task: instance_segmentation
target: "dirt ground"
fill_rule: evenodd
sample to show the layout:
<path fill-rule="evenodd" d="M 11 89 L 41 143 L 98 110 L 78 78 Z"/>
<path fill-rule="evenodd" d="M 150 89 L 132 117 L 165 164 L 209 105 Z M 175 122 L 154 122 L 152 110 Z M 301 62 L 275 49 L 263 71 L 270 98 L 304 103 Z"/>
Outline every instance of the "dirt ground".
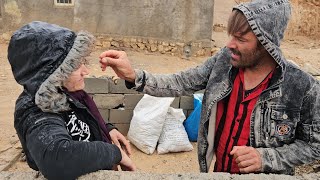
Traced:
<path fill-rule="evenodd" d="M 32 171 L 20 156 L 21 146 L 13 126 L 13 118 L 14 106 L 17 96 L 21 93 L 22 87 L 16 83 L 12 75 L 10 66 L 7 59 L 7 43 L 0 43 L 0 50 L 0 127 L 1 131 L 0 136 L 0 170 L 15 171 Z M 161 173 L 182 173 L 199 172 L 197 160 L 197 150 L 196 143 L 193 142 L 194 150 L 190 152 L 178 153 L 172 153 L 164 155 L 158 155 L 155 153 L 152 155 L 147 155 L 133 147 L 133 153 L 132 158 L 138 167 L 138 171 L 144 172 Z M 144 69 L 153 73 L 170 73 L 196 66 L 208 58 L 207 57 L 195 58 L 188 60 L 170 56 L 158 54 L 152 54 L 128 51 L 128 55 L 132 62 L 134 68 Z M 282 45 L 283 51 L 287 58 L 291 59 L 301 66 L 308 62 L 313 67 L 320 69 L 320 41 L 309 39 L 302 37 L 297 37 L 294 39 L 287 39 Z M 111 69 L 108 69 L 107 72 L 101 72 L 98 63 L 98 56 L 104 50 L 98 49 L 90 55 L 91 62 L 90 67 L 91 71 L 91 75 L 98 77 L 102 75 L 114 75 Z M 216 47 L 222 47 L 227 40 L 224 32 L 214 34 Z"/>

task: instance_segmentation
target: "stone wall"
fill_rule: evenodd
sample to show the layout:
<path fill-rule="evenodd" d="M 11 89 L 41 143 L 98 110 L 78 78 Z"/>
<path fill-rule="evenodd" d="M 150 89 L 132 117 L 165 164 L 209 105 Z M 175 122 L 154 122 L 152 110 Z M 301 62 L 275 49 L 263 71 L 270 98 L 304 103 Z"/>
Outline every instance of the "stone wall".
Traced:
<path fill-rule="evenodd" d="M 153 38 L 129 37 L 118 36 L 102 35 L 97 35 L 96 48 L 105 50 L 106 49 L 126 50 L 130 49 L 135 51 L 142 52 L 157 53 L 166 54 L 174 56 L 178 56 L 187 59 L 192 56 L 196 57 L 197 56 L 210 56 L 215 53 L 220 49 L 216 48 L 211 48 L 209 44 L 204 42 L 198 41 L 190 42 L 186 43 L 182 42 L 177 42 L 173 40 L 169 41 Z"/>
<path fill-rule="evenodd" d="M 126 88 L 124 80 L 118 79 L 113 79 L 106 77 L 95 78 L 86 78 L 85 81 L 86 86 L 85 90 L 92 96 L 99 110 L 105 121 L 114 124 L 119 130 L 119 131 L 125 135 L 127 134 L 133 114 L 133 110 L 137 104 L 143 96 L 143 94 L 137 92 Z M 183 109 L 186 117 L 193 111 L 193 97 L 189 96 L 184 96 L 180 97 L 176 97 L 174 101 L 172 102 L 171 107 Z"/>

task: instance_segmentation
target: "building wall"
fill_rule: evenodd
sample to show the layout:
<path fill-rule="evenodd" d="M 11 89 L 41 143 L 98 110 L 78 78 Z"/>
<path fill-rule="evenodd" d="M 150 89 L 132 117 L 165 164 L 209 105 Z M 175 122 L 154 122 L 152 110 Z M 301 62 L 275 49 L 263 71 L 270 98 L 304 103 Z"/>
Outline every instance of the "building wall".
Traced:
<path fill-rule="evenodd" d="M 213 0 L 199 0 L 195 1 L 191 0 L 123 0 L 75 0 L 73 7 L 56 7 L 53 0 L 47 0 L 43 1 L 37 0 L 2 0 L 3 12 L 3 23 L 2 30 L 13 30 L 31 21 L 38 20 L 58 24 L 76 30 L 83 29 L 94 33 L 105 34 L 129 36 L 147 37 L 174 40 L 186 42 L 199 40 L 210 42 L 212 31 Z"/>

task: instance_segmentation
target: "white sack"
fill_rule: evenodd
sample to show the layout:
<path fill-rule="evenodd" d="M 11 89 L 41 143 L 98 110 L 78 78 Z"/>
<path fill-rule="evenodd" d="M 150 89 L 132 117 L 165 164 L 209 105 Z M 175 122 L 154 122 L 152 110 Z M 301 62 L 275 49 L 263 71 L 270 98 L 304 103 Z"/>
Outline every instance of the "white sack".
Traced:
<path fill-rule="evenodd" d="M 170 106 L 174 99 L 173 97 L 155 97 L 148 95 L 144 95 L 142 99 L 138 103 L 135 108 L 133 112 L 133 116 L 131 121 L 129 130 L 127 136 L 131 143 L 135 145 L 139 149 L 143 152 L 147 154 L 152 154 L 156 147 L 160 134 L 161 134 L 166 115 Z"/>
<path fill-rule="evenodd" d="M 183 125 L 183 122 L 186 118 L 184 114 L 182 109 L 175 109 L 171 107 L 170 107 L 167 114 L 162 131 L 162 132 L 159 139 L 157 150 L 158 154 L 164 154 L 170 152 L 174 152 L 189 151 L 193 150 L 193 147 L 188 138 L 188 136 L 185 129 Z"/>

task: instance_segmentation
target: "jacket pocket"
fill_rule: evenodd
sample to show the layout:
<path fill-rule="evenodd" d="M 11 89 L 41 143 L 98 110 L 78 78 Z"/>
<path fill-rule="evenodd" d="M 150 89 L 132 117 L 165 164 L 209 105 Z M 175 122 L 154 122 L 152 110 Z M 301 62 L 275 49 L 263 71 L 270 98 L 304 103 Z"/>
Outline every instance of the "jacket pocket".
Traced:
<path fill-rule="evenodd" d="M 312 138 L 310 139 L 312 144 L 319 149 L 320 149 L 319 140 L 320 142 L 320 122 L 313 122 L 312 125 Z"/>
<path fill-rule="evenodd" d="M 270 113 L 269 134 L 271 139 L 278 141 L 281 141 L 285 143 L 289 143 L 295 140 L 295 133 L 298 121 L 299 121 L 299 111 L 295 110 L 290 110 L 283 108 L 279 108 L 271 107 L 270 112 Z"/>

